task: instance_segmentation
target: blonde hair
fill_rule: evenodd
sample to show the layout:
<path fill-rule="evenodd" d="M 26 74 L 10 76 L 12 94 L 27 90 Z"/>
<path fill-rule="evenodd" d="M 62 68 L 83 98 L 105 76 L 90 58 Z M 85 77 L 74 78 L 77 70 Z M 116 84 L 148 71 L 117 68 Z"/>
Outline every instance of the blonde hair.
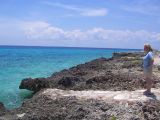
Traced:
<path fill-rule="evenodd" d="M 153 50 L 150 44 L 144 44 L 144 47 L 146 47 L 148 51 L 153 51 Z"/>

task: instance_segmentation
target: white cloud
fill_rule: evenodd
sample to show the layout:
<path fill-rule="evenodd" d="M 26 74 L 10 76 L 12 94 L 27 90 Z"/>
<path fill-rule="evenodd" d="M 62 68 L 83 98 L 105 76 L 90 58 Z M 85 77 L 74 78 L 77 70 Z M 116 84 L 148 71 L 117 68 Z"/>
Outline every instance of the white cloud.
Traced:
<path fill-rule="evenodd" d="M 59 3 L 46 2 L 42 2 L 45 4 L 53 7 L 57 7 L 61 8 L 75 12 L 77 13 L 75 14 L 79 13 L 79 15 L 86 16 L 106 16 L 108 12 L 109 11 L 105 8 L 90 8 L 78 7 L 70 5 L 63 4 Z"/>
<path fill-rule="evenodd" d="M 45 39 L 43 38 L 48 39 L 55 39 L 60 38 L 60 35 L 64 33 L 62 29 L 55 27 L 52 26 L 46 22 L 43 22 L 39 21 L 37 22 L 31 22 L 25 23 L 23 27 L 24 27 L 25 33 L 30 40 L 30 38 L 33 39 Z"/>
<path fill-rule="evenodd" d="M 107 14 L 107 10 L 103 8 L 99 9 L 96 9 L 84 10 L 81 11 L 81 15 L 86 16 L 105 16 Z"/>
<path fill-rule="evenodd" d="M 133 48 L 140 48 L 144 45 L 143 44 L 147 42 L 148 43 L 160 42 L 160 33 L 150 32 L 143 30 L 136 31 L 124 30 L 112 30 L 100 28 L 95 28 L 88 30 L 84 31 L 80 30 L 72 30 L 68 31 L 61 28 L 58 28 L 53 26 L 48 23 L 39 21 L 40 22 L 34 22 L 26 23 L 24 27 L 24 30 L 28 39 L 33 41 L 36 40 L 43 40 L 43 44 L 45 42 L 49 44 L 51 44 L 53 43 L 57 45 L 66 46 L 68 45 L 73 46 L 79 46 L 98 47 L 119 47 L 124 48 L 122 47 Z"/>

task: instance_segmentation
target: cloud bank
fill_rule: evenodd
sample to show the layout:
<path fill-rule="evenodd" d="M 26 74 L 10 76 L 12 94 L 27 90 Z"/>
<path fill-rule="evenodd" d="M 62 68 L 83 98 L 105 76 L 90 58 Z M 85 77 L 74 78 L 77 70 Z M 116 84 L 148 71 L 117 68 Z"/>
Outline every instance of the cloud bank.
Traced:
<path fill-rule="evenodd" d="M 72 30 L 64 30 L 64 29 L 53 26 L 46 22 L 41 21 L 38 21 L 34 22 L 27 22 L 23 27 L 23 29 L 28 40 L 40 42 L 40 41 L 44 44 L 52 46 L 57 46 L 55 45 L 62 46 L 68 46 L 87 47 L 109 47 L 128 48 L 142 48 L 144 43 L 148 43 L 152 44 L 156 43 L 160 43 L 160 33 L 153 32 L 149 32 L 144 30 L 135 31 L 125 30 L 113 30 L 101 28 L 95 28 L 87 30 L 82 30 L 78 29 Z"/>

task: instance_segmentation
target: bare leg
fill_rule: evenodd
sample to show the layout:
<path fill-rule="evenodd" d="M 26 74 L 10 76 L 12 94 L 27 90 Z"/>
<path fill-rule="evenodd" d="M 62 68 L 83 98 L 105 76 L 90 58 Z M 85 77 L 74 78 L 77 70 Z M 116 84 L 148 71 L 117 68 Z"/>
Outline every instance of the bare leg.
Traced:
<path fill-rule="evenodd" d="M 151 93 L 152 84 L 153 84 L 151 77 L 147 77 L 146 80 L 146 86 L 147 92 Z"/>
<path fill-rule="evenodd" d="M 146 88 L 147 90 L 143 93 L 146 94 L 151 94 L 151 90 L 153 82 L 152 79 L 152 67 L 151 67 L 146 71 L 144 72 L 146 84 Z"/>

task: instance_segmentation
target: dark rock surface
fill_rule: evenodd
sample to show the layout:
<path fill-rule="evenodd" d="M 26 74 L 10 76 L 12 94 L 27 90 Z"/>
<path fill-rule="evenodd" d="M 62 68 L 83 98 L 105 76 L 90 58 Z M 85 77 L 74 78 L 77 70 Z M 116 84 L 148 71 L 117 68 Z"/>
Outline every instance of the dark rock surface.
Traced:
<path fill-rule="evenodd" d="M 156 67 L 158 68 L 159 72 L 160 70 L 160 65 Z"/>
<path fill-rule="evenodd" d="M 111 119 L 115 118 L 118 120 L 159 120 L 160 118 L 160 107 L 159 109 L 160 104 L 157 100 L 157 102 L 144 103 L 138 102 L 130 105 L 126 103 L 107 103 L 103 101 L 93 100 L 95 99 L 83 100 L 77 99 L 77 98 L 73 96 L 69 97 L 57 97 L 56 99 L 52 99 L 48 96 L 46 95 L 36 94 L 32 99 L 27 101 L 23 103 L 22 107 L 19 108 L 11 111 L 6 114 L 2 117 L 0 117 L 0 119 L 3 118 L 3 120 L 14 120 L 113 120 Z"/>
<path fill-rule="evenodd" d="M 34 78 L 36 79 L 29 78 L 22 80 L 21 84 L 19 88 L 22 89 L 27 89 L 35 92 L 45 88 L 53 88 L 66 89 L 79 90 L 92 89 L 97 90 L 95 89 L 110 90 L 133 90 L 141 88 L 144 88 L 144 79 L 142 71 L 142 56 L 145 54 L 142 52 L 137 52 L 135 53 L 114 53 L 113 57 L 109 59 L 104 58 L 100 58 L 87 63 L 78 65 L 67 70 L 63 70 L 59 72 L 55 73 L 51 76 L 47 78 Z M 154 78 L 156 82 L 157 80 L 157 84 L 156 87 L 160 87 L 159 83 L 159 77 L 158 79 L 155 75 Z"/>
<path fill-rule="evenodd" d="M 5 108 L 3 104 L 3 103 L 0 102 L 0 116 L 5 114 L 6 109 Z"/>
<path fill-rule="evenodd" d="M 26 89 L 25 85 L 26 87 L 26 84 L 29 89 L 27 90 L 35 91 L 35 92 L 40 90 L 42 88 L 47 88 L 48 86 L 47 87 L 48 84 L 46 78 L 34 78 L 36 79 L 29 78 L 25 78 L 27 79 L 23 79 L 20 86 L 18 87 L 21 89 Z"/>

